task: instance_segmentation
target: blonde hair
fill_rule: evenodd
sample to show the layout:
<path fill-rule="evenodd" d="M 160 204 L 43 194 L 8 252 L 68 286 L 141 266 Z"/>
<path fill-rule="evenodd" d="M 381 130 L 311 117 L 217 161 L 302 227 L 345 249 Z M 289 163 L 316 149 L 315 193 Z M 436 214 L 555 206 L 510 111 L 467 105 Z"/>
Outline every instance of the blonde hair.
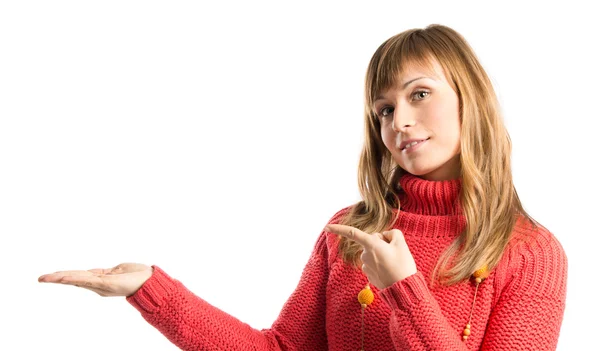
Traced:
<path fill-rule="evenodd" d="M 460 152 L 461 180 L 460 202 L 466 221 L 465 229 L 441 256 L 435 267 L 431 278 L 433 284 L 437 275 L 441 284 L 452 285 L 470 277 L 475 270 L 486 264 L 491 271 L 500 260 L 520 216 L 534 228 L 539 224 L 525 212 L 513 184 L 511 168 L 511 141 L 503 122 L 495 92 L 489 79 L 470 46 L 461 35 L 449 27 L 434 24 L 422 29 L 407 30 L 388 39 L 375 52 L 368 66 L 365 82 L 365 105 L 364 116 L 365 140 L 360 157 L 358 173 L 359 189 L 363 200 L 350 207 L 340 222 L 370 233 L 388 230 L 398 218 L 399 210 L 393 219 L 394 209 L 400 209 L 401 205 L 398 196 L 400 190 L 399 179 L 406 172 L 395 164 L 380 135 L 380 124 L 372 104 L 379 94 L 394 85 L 407 65 L 415 64 L 432 69 L 433 59 L 440 64 L 448 81 L 458 95 L 461 126 Z M 358 266 L 362 249 L 356 242 L 341 237 L 339 245 L 339 251 L 344 261 Z M 446 267 L 451 258 L 454 264 Z"/>

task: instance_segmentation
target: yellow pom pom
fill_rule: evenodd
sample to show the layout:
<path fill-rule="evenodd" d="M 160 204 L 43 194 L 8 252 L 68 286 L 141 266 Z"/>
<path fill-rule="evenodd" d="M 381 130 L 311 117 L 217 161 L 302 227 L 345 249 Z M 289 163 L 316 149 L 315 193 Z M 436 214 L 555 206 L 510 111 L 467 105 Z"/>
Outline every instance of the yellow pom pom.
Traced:
<path fill-rule="evenodd" d="M 481 278 L 481 281 L 489 276 L 488 268 L 487 264 L 484 264 L 481 268 L 474 272 L 473 275 L 476 278 Z"/>
<path fill-rule="evenodd" d="M 369 286 L 368 284 L 364 289 L 359 292 L 358 296 L 358 300 L 361 305 L 365 305 L 366 306 L 370 305 L 373 301 L 374 299 L 374 295 L 372 291 Z"/>

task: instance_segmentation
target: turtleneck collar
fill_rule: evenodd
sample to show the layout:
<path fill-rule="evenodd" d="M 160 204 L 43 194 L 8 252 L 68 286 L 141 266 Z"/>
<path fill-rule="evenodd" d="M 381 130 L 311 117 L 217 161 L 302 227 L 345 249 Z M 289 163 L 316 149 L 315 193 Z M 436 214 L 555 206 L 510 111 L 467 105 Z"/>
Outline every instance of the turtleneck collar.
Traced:
<path fill-rule="evenodd" d="M 401 211 L 422 215 L 437 216 L 459 215 L 462 214 L 459 197 L 461 186 L 461 179 L 437 181 L 429 181 L 406 172 L 399 180 L 400 186 L 402 190 L 399 195 L 401 206 Z"/>

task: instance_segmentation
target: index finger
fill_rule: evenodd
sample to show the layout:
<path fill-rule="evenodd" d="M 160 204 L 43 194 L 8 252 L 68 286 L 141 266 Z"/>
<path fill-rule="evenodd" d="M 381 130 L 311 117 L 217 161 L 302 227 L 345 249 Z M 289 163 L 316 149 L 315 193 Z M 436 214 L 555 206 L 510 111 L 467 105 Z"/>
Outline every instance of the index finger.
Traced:
<path fill-rule="evenodd" d="M 351 226 L 336 224 L 329 224 L 325 226 L 324 230 L 332 233 L 337 234 L 357 242 L 364 247 L 370 247 L 372 244 L 374 239 L 371 235 Z"/>

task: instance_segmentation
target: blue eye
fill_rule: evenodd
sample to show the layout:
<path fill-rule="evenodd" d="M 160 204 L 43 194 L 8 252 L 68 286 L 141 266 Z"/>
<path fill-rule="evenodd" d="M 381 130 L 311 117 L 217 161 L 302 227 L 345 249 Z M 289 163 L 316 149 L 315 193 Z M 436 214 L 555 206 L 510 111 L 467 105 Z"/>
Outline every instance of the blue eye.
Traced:
<path fill-rule="evenodd" d="M 427 95 L 420 97 L 422 98 L 418 98 L 415 100 L 422 100 L 427 96 L 429 95 L 429 92 L 422 90 L 420 90 L 413 93 L 413 97 L 418 95 L 421 94 L 425 94 Z"/>

